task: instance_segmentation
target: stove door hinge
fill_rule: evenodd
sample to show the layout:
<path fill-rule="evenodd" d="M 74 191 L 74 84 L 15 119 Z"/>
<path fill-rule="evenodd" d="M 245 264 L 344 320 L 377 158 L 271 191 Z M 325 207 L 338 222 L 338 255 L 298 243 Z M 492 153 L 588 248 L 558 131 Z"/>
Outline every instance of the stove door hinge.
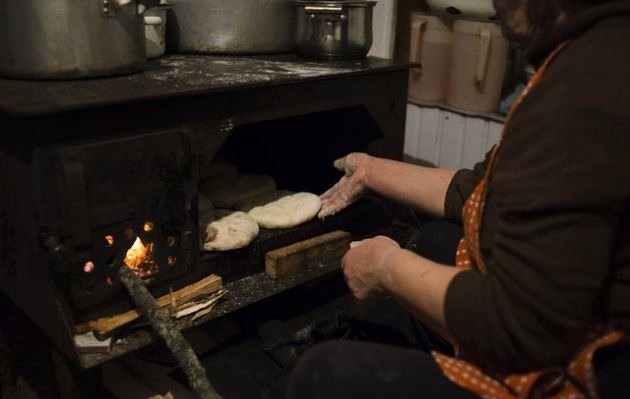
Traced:
<path fill-rule="evenodd" d="M 64 188 L 61 200 L 62 207 L 65 216 L 69 222 L 72 236 L 71 240 L 73 245 L 76 245 L 90 242 L 91 234 L 89 223 L 90 219 L 88 209 L 85 176 L 82 155 L 80 152 L 69 152 L 63 154 L 61 158 L 61 162 L 64 178 Z"/>

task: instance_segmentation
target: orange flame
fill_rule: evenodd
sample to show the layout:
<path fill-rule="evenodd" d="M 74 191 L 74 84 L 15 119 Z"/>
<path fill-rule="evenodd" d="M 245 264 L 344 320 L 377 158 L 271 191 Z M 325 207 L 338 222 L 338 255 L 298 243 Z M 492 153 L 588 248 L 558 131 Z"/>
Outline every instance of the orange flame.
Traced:
<path fill-rule="evenodd" d="M 124 262 L 135 274 L 141 277 L 152 275 L 158 271 L 158 267 L 152 257 L 153 245 L 151 242 L 146 247 L 138 236 L 132 247 L 127 252 Z"/>

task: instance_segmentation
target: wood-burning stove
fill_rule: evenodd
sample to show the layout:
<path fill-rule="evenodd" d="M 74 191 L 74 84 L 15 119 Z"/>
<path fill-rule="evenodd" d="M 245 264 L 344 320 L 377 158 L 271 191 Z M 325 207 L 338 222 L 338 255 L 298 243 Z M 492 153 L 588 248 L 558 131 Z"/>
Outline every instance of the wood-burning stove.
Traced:
<path fill-rule="evenodd" d="M 408 64 L 373 58 L 360 61 L 310 62 L 291 54 L 260 57 L 169 56 L 152 62 L 142 73 L 108 79 L 61 82 L 0 81 L 0 123 L 3 133 L 0 155 L 0 287 L 50 338 L 56 348 L 87 369 L 153 341 L 154 337 L 142 329 L 127 336 L 127 343 L 106 354 L 79 354 L 74 345 L 72 327 L 78 322 L 128 309 L 131 303 L 115 280 L 111 266 L 122 252 L 138 241 L 152 258 L 140 266 L 139 272 L 156 297 L 213 273 L 223 276 L 230 293 L 212 314 L 195 322 L 200 323 L 337 269 L 338 264 L 328 264 L 281 281 L 265 278 L 260 261 L 268 250 L 340 228 L 358 237 L 381 231 L 392 222 L 387 203 L 368 199 L 323 222 L 317 220 L 287 232 L 266 230 L 251 247 L 228 254 L 200 253 L 197 208 L 198 167 L 200 158 L 210 159 L 220 153 L 246 172 L 268 173 L 278 180 L 280 188 L 319 192 L 338 178 L 331 161 L 350 151 L 363 151 L 394 159 L 401 159 L 406 105 Z M 191 320 L 178 322 L 181 329 L 192 326 Z"/>
<path fill-rule="evenodd" d="M 78 310 L 88 309 L 103 302 L 117 293 L 115 262 L 117 258 L 131 247 L 142 254 L 142 260 L 130 265 L 137 274 L 155 285 L 170 281 L 184 274 L 199 261 L 196 201 L 197 184 L 196 149 L 200 147 L 200 132 L 205 132 L 214 144 L 214 149 L 204 146 L 206 151 L 215 152 L 231 129 L 202 126 L 194 129 L 181 128 L 76 144 L 39 147 L 34 150 L 33 157 L 38 209 L 40 217 L 40 239 L 51 255 L 53 276 L 58 287 L 64 291 L 71 306 Z"/>

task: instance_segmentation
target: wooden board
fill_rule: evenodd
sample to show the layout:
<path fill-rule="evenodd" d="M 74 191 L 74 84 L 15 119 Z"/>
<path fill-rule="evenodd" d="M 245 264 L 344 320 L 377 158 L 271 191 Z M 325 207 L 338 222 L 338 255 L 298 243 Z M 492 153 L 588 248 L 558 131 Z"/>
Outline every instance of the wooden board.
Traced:
<path fill-rule="evenodd" d="M 289 276 L 306 269 L 337 259 L 341 259 L 349 248 L 352 238 L 350 233 L 343 231 L 334 231 L 299 242 L 271 251 L 266 254 L 265 265 L 265 270 L 267 275 L 275 279 Z"/>

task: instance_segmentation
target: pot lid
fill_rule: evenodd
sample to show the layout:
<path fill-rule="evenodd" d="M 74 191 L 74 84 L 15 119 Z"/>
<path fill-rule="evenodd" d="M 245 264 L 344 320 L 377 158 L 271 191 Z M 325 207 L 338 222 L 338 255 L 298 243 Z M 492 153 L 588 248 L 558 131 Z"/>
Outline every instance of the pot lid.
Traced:
<path fill-rule="evenodd" d="M 161 0 L 158 5 L 150 7 L 150 9 L 169 9 L 174 7 L 175 5 L 176 4 L 169 0 Z"/>
<path fill-rule="evenodd" d="M 369 7 L 373 7 L 377 3 L 376 1 L 354 0 L 297 0 L 294 2 L 298 5 L 317 5 L 340 6 L 348 6 Z"/>

